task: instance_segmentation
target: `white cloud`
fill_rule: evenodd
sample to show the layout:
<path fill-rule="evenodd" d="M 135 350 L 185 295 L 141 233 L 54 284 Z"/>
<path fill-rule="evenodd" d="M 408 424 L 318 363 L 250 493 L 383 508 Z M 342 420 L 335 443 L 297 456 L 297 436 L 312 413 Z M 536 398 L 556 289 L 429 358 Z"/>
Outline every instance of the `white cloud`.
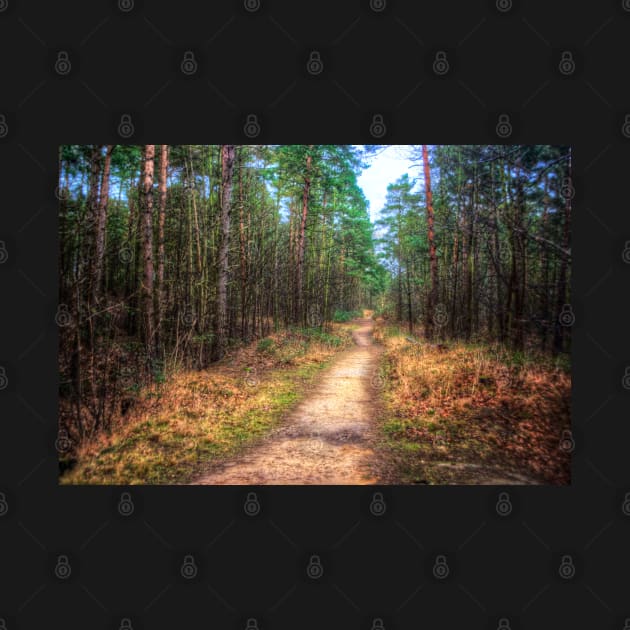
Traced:
<path fill-rule="evenodd" d="M 364 170 L 358 178 L 358 182 L 370 204 L 370 215 L 372 222 L 376 221 L 385 202 L 388 185 L 394 182 L 407 172 L 412 180 L 418 176 L 418 165 L 412 163 L 410 156 L 410 147 L 406 145 L 390 145 L 368 160 L 370 166 Z"/>

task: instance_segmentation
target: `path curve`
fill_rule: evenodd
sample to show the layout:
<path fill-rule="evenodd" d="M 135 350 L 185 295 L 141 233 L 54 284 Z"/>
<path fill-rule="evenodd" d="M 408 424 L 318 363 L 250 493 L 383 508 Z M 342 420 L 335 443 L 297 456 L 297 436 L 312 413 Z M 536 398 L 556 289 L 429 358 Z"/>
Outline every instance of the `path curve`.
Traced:
<path fill-rule="evenodd" d="M 215 466 L 192 483 L 196 485 L 335 485 L 348 484 L 352 485 L 376 483 L 373 466 L 375 457 L 371 444 L 374 434 L 373 426 L 378 395 L 377 361 L 380 348 L 374 345 L 372 338 L 373 321 L 369 319 L 358 319 L 359 328 L 353 332 L 354 346 L 338 355 L 330 366 L 319 376 L 316 386 L 306 397 L 268 437 L 248 449 L 245 453 Z"/>

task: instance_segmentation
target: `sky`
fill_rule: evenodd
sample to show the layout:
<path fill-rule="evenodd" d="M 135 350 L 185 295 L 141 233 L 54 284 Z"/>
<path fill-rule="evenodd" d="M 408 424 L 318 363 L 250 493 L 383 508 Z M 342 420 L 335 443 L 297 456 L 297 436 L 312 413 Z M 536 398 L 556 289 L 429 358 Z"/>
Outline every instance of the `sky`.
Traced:
<path fill-rule="evenodd" d="M 409 156 L 409 148 L 404 145 L 390 145 L 369 160 L 370 166 L 363 171 L 357 180 L 370 204 L 370 215 L 372 222 L 376 221 L 385 202 L 388 185 L 394 182 L 405 173 L 409 173 L 411 180 L 417 179 L 419 172 L 419 165 L 411 163 Z"/>

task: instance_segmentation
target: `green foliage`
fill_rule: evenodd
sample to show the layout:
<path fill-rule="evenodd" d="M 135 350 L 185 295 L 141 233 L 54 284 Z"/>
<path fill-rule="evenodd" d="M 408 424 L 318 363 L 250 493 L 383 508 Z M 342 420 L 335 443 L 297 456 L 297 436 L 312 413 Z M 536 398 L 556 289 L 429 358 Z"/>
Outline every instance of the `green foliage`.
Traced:
<path fill-rule="evenodd" d="M 333 322 L 347 322 L 362 315 L 361 311 L 357 310 L 346 311 L 337 309 L 334 313 L 333 318 Z"/>
<path fill-rule="evenodd" d="M 257 347 L 257 351 L 261 353 L 272 353 L 274 349 L 274 341 L 270 338 L 263 338 L 258 342 Z"/>

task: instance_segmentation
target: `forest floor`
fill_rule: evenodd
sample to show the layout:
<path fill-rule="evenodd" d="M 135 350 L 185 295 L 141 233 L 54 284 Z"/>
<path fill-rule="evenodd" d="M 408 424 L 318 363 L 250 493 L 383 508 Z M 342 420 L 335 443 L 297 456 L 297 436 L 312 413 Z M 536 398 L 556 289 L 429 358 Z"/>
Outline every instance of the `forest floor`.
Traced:
<path fill-rule="evenodd" d="M 352 334 L 358 324 L 350 322 L 330 324 L 327 331 L 299 328 L 283 330 L 246 345 L 232 349 L 227 357 L 203 370 L 183 370 L 169 374 L 165 381 L 143 389 L 137 394 L 130 412 L 112 420 L 112 429 L 83 444 L 66 458 L 72 461 L 60 478 L 60 484 L 185 484 L 207 472 L 211 462 L 227 461 L 264 438 L 308 392 L 317 374 L 326 368 L 334 357 L 353 344 Z"/>
<path fill-rule="evenodd" d="M 445 485 L 523 485 L 544 484 L 563 485 L 569 483 L 572 444 L 570 410 L 571 379 L 567 357 L 555 359 L 533 352 L 515 352 L 498 345 L 452 341 L 433 344 L 380 320 L 373 335 L 384 347 L 380 364 L 383 392 L 383 407 L 378 422 L 381 434 L 380 455 L 388 464 L 383 483 Z"/>
<path fill-rule="evenodd" d="M 82 446 L 75 454 L 76 464 L 59 479 L 64 484 L 325 485 L 395 484 L 468 484 L 505 485 L 566 484 L 570 482 L 570 452 L 563 437 L 570 426 L 570 366 L 532 353 L 515 353 L 499 346 L 457 342 L 429 343 L 379 319 L 375 322 L 367 311 L 364 318 L 330 325 L 328 333 L 317 329 L 288 329 L 234 350 L 225 359 L 203 371 L 182 371 L 142 392 L 130 414 L 117 420 L 110 433 Z"/>

